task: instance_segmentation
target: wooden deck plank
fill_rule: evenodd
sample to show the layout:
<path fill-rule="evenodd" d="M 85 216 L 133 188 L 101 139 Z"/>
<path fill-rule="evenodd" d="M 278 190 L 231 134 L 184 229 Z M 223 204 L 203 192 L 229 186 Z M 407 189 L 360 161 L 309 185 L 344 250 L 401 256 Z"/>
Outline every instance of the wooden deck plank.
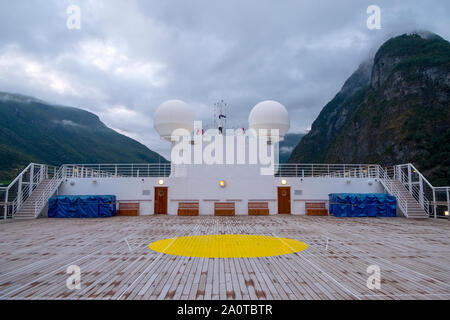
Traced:
<path fill-rule="evenodd" d="M 188 217 L 164 216 L 143 216 L 139 217 L 117 217 L 106 219 L 41 219 L 0 224 L 0 234 L 3 244 L 0 248 L 0 299 L 225 299 L 450 299 L 450 223 L 445 220 L 409 220 L 400 218 L 386 219 L 371 218 L 341 219 L 330 217 L 281 216 L 245 216 L 223 217 L 206 216 Z M 307 243 L 308 247 L 305 251 L 290 255 L 255 258 L 199 258 L 167 255 L 150 250 L 147 245 L 156 240 L 203 234 L 253 234 L 291 238 Z M 67 274 L 66 269 L 71 263 L 81 267 L 81 290 L 69 290 L 66 286 Z M 367 268 L 371 263 L 381 267 L 381 290 L 371 290 L 366 286 Z M 189 246 L 189 237 L 185 244 Z"/>

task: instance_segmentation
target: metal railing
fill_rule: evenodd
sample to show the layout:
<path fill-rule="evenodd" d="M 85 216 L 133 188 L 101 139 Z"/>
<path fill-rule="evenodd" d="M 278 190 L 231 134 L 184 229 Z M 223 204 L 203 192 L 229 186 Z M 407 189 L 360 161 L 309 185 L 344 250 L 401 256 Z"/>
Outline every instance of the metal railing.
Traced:
<path fill-rule="evenodd" d="M 437 196 L 441 190 L 448 190 L 449 187 L 433 187 L 429 181 L 420 173 L 414 165 L 409 164 L 395 166 L 397 178 L 405 187 L 416 200 L 428 215 L 436 218 L 441 216 L 445 216 L 445 210 L 439 207 L 443 206 L 448 208 L 450 205 L 450 200 L 448 194 L 444 194 L 446 199 L 438 203 Z"/>
<path fill-rule="evenodd" d="M 379 166 L 371 164 L 275 164 L 275 176 L 280 177 L 321 177 L 344 178 L 376 178 L 379 176 L 378 171 Z"/>
<path fill-rule="evenodd" d="M 49 198 L 54 194 L 57 188 L 58 188 L 65 176 L 65 170 L 64 166 L 62 166 L 57 170 L 59 171 L 55 172 L 52 178 L 45 186 L 45 187 L 34 202 L 34 217 L 37 218 L 40 213 L 47 203 Z"/>
<path fill-rule="evenodd" d="M 410 164 L 403 164 L 386 168 L 385 168 L 388 178 L 400 182 L 403 186 L 415 200 L 428 216 L 436 218 L 444 217 L 448 217 L 448 213 L 450 210 L 450 187 L 435 187 L 418 171 L 414 165 Z"/>
<path fill-rule="evenodd" d="M 396 185 L 395 181 L 397 180 L 395 175 L 395 171 L 388 168 L 383 168 L 380 166 L 378 170 L 379 172 L 379 177 L 381 182 L 389 193 L 394 196 L 395 196 L 397 200 L 397 204 L 401 211 L 408 217 L 408 203 L 407 198 L 404 193 L 405 191 L 401 189 Z"/>
<path fill-rule="evenodd" d="M 41 164 L 31 163 L 6 187 L 0 187 L 0 219 L 6 219 L 14 217 L 28 198 L 42 181 L 52 175 L 53 167 Z"/>
<path fill-rule="evenodd" d="M 434 198 L 432 204 L 434 217 L 445 217 L 450 218 L 450 187 L 434 187 Z"/>
<path fill-rule="evenodd" d="M 171 171 L 171 163 L 163 163 L 161 164 L 65 164 L 67 178 L 118 177 L 166 177 L 170 175 Z M 337 164 L 275 164 L 275 176 L 292 177 L 331 177 L 370 178 L 374 178 L 378 177 L 378 165 L 356 164 L 345 165 Z"/>
<path fill-rule="evenodd" d="M 64 165 L 66 172 L 66 178 L 82 178 L 105 177 L 168 177 L 171 172 L 171 163 L 163 163 L 161 164 L 68 164 Z"/>

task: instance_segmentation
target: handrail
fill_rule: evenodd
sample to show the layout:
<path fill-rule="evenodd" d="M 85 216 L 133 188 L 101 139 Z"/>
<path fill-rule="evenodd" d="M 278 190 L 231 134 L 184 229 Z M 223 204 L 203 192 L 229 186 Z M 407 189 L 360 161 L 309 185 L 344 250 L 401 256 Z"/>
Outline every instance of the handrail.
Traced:
<path fill-rule="evenodd" d="M 67 178 L 89 178 L 98 177 L 102 178 L 131 177 L 165 177 L 170 175 L 172 167 L 170 163 L 161 163 L 159 164 L 151 163 L 145 164 L 67 164 L 63 165 L 67 168 Z"/>
<path fill-rule="evenodd" d="M 36 219 L 39 215 L 41 211 L 45 206 L 47 202 L 49 197 L 55 192 L 55 190 L 59 185 L 63 179 L 65 175 L 65 167 L 61 166 L 46 186 L 42 192 L 36 200 L 34 204 L 34 216 Z"/>
<path fill-rule="evenodd" d="M 445 212 L 450 211 L 450 186 L 438 187 L 434 187 L 413 164 L 409 163 L 385 168 L 388 178 L 399 181 L 427 215 L 435 218 L 447 215 Z"/>
<path fill-rule="evenodd" d="M 32 165 L 34 165 L 34 163 L 30 163 L 27 167 L 23 169 L 21 173 L 18 175 L 17 176 L 12 182 L 11 181 L 7 187 L 6 187 L 8 190 L 12 188 L 13 185 L 17 182 L 18 182 L 19 178 L 21 178 L 21 176 L 29 170 Z"/>
<path fill-rule="evenodd" d="M 431 214 L 430 205 L 433 201 L 431 201 L 428 197 L 425 189 L 427 186 L 435 199 L 435 189 L 428 181 L 411 163 L 404 165 L 398 165 L 396 171 L 397 171 L 398 179 L 405 187 L 414 198 L 419 204 L 421 208 L 425 211 L 428 216 Z M 417 174 L 419 180 L 413 180 L 413 175 Z M 407 174 L 402 170 L 403 169 L 407 169 Z M 416 188 L 418 184 L 418 189 Z"/>
<path fill-rule="evenodd" d="M 25 167 L 9 185 L 0 189 L 2 192 L 2 197 L 4 201 L 0 203 L 3 205 L 2 212 L 0 212 L 0 216 L 4 219 L 14 216 L 20 209 L 25 202 L 35 189 L 47 175 L 48 166 L 41 164 L 31 163 Z M 23 179 L 27 176 L 27 180 Z M 14 200 L 10 200 L 13 196 Z"/>
<path fill-rule="evenodd" d="M 406 198 L 404 197 L 402 192 L 396 188 L 395 187 L 394 180 L 393 178 L 389 176 L 387 168 L 382 168 L 381 165 L 378 169 L 378 170 L 380 174 L 380 179 L 383 185 L 385 186 L 389 193 L 395 196 L 397 200 L 397 203 L 401 210 L 402 210 L 406 217 L 408 217 L 408 203 Z"/>
<path fill-rule="evenodd" d="M 420 172 L 413 164 L 409 163 L 407 165 L 411 166 L 411 167 L 415 173 L 417 173 L 422 179 L 422 180 L 426 182 L 430 188 L 435 188 Z"/>
<path fill-rule="evenodd" d="M 370 164 L 275 164 L 275 176 L 290 177 L 316 177 L 355 178 L 378 178 L 377 169 L 378 165 Z"/>

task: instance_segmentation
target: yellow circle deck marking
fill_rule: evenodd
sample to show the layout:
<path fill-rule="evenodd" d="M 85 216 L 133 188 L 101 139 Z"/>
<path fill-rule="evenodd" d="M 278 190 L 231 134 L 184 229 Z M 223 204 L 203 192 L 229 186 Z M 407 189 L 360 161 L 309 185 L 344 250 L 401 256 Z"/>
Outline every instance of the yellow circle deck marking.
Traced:
<path fill-rule="evenodd" d="M 222 234 L 220 235 L 205 235 L 189 236 L 174 238 L 169 238 L 153 242 L 148 247 L 154 251 L 171 255 L 195 257 L 218 258 L 240 258 L 263 257 L 283 255 L 303 251 L 308 247 L 307 244 L 297 240 L 286 238 L 280 238 L 271 236 L 255 235 Z"/>

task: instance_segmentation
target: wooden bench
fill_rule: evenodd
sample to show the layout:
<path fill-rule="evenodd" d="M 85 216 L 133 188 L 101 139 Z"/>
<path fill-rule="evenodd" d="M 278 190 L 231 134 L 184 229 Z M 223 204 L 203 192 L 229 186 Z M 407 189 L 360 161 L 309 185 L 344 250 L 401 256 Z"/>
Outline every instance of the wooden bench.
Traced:
<path fill-rule="evenodd" d="M 140 205 L 137 201 L 137 203 L 125 203 L 119 202 L 119 210 L 117 211 L 117 215 L 120 216 L 139 216 L 139 209 Z"/>
<path fill-rule="evenodd" d="M 235 203 L 233 202 L 215 202 L 214 205 L 214 215 L 217 216 L 234 216 L 235 214 Z"/>
<path fill-rule="evenodd" d="M 305 206 L 306 215 L 311 216 L 327 216 L 328 214 L 328 209 L 327 211 L 325 202 L 307 202 L 306 201 Z"/>
<path fill-rule="evenodd" d="M 179 202 L 178 205 L 178 215 L 181 216 L 198 216 L 199 214 L 199 202 L 197 201 L 191 201 L 189 202 Z"/>
<path fill-rule="evenodd" d="M 269 213 L 268 202 L 263 202 L 249 201 L 248 204 L 248 215 L 258 216 L 263 215 L 269 215 Z"/>

